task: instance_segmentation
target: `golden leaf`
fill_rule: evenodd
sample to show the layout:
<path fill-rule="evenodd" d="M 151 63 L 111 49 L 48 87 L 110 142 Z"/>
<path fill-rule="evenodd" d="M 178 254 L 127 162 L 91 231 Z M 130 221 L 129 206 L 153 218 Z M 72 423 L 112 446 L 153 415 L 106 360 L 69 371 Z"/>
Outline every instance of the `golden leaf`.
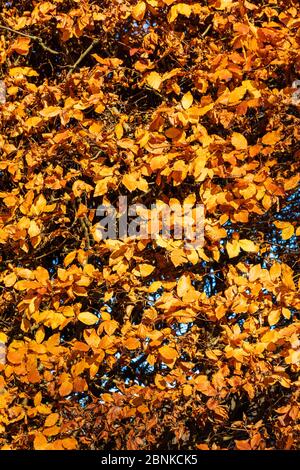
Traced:
<path fill-rule="evenodd" d="M 247 252 L 258 252 L 258 246 L 252 241 L 248 239 L 241 239 L 240 241 L 239 239 L 239 244 L 242 249 Z"/>
<path fill-rule="evenodd" d="M 61 111 L 61 107 L 49 106 L 40 111 L 40 114 L 44 117 L 50 118 L 53 117 L 57 116 Z"/>
<path fill-rule="evenodd" d="M 145 277 L 149 276 L 155 269 L 155 266 L 148 264 L 143 263 L 139 265 L 140 276 Z"/>
<path fill-rule="evenodd" d="M 270 326 L 272 326 L 278 323 L 279 319 L 280 319 L 281 313 L 279 309 L 271 311 L 271 312 L 268 316 L 268 322 Z"/>
<path fill-rule="evenodd" d="M 242 134 L 235 132 L 234 131 L 231 138 L 231 142 L 234 147 L 238 150 L 247 149 L 248 145 L 248 143 L 246 139 Z"/>
<path fill-rule="evenodd" d="M 240 245 L 238 241 L 236 240 L 231 241 L 233 242 L 227 242 L 226 244 L 226 248 L 229 258 L 237 257 L 240 252 Z"/>
<path fill-rule="evenodd" d="M 146 11 L 146 4 L 144 1 L 140 1 L 133 7 L 132 11 L 132 15 L 135 20 L 140 21 L 143 19 Z"/>
<path fill-rule="evenodd" d="M 43 120 L 39 117 L 36 116 L 29 118 L 24 122 L 24 126 L 25 126 L 29 129 L 37 127 L 42 121 Z"/>
<path fill-rule="evenodd" d="M 281 235 L 283 240 L 287 240 L 291 238 L 294 235 L 295 231 L 294 226 L 292 224 L 288 224 L 288 226 L 283 229 Z"/>
<path fill-rule="evenodd" d="M 183 97 L 181 101 L 181 103 L 183 107 L 185 110 L 189 108 L 190 108 L 191 104 L 192 106 L 193 100 L 193 95 L 189 92 L 187 92 Z"/>
<path fill-rule="evenodd" d="M 99 318 L 94 314 L 87 311 L 85 312 L 83 312 L 79 313 L 78 318 L 78 320 L 85 324 L 86 325 L 90 326 L 96 324 L 99 320 Z"/>
<path fill-rule="evenodd" d="M 118 123 L 115 127 L 115 133 L 118 140 L 120 140 L 123 136 L 123 127 L 121 123 Z"/>
<path fill-rule="evenodd" d="M 160 87 L 162 82 L 162 77 L 156 72 L 152 72 L 147 76 L 146 80 L 148 85 L 152 88 L 156 90 L 159 90 Z"/>
<path fill-rule="evenodd" d="M 168 164 L 168 160 L 167 156 L 163 155 L 161 156 L 159 156 L 151 158 L 150 162 L 150 166 L 153 171 L 163 168 Z"/>
<path fill-rule="evenodd" d="M 5 276 L 4 281 L 5 288 L 6 287 L 11 287 L 16 283 L 17 279 L 17 278 L 16 274 L 12 272 L 12 273 L 9 274 Z"/>
<path fill-rule="evenodd" d="M 190 276 L 186 275 L 184 275 L 180 277 L 180 278 L 177 285 L 177 294 L 179 297 L 183 297 L 188 291 L 191 287 L 191 281 Z"/>

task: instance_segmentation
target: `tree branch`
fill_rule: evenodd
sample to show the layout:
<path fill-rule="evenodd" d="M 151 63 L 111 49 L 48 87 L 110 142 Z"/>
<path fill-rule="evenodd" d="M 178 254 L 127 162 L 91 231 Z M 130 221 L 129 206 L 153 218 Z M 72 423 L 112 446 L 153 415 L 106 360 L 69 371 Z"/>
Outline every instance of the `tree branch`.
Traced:
<path fill-rule="evenodd" d="M 18 31 L 6 26 L 0 25 L 0 28 L 14 33 L 18 35 L 32 39 L 33 41 L 37 41 L 44 50 L 56 55 L 60 53 L 59 52 L 52 49 L 46 45 L 40 37 L 33 35 L 32 35 Z"/>
<path fill-rule="evenodd" d="M 77 68 L 78 66 L 82 61 L 89 53 L 92 49 L 99 41 L 99 39 L 94 39 L 90 45 L 81 55 L 75 63 L 74 65 L 70 66 L 70 70 L 67 75 L 68 77 L 73 71 L 73 70 Z"/>

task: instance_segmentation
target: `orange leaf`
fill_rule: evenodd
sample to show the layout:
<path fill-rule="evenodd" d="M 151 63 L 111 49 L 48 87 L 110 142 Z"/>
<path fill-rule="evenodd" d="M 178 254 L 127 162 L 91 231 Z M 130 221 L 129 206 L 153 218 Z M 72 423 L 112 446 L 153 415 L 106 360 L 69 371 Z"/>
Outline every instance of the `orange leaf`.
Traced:
<path fill-rule="evenodd" d="M 31 39 L 26 37 L 19 37 L 19 38 L 15 40 L 10 49 L 12 51 L 14 51 L 21 55 L 27 55 L 28 53 L 29 52 Z"/>
<path fill-rule="evenodd" d="M 173 348 L 169 346 L 161 346 L 163 347 L 159 348 L 159 352 L 163 360 L 167 362 L 173 362 L 178 356 L 178 355 L 177 351 Z"/>
<path fill-rule="evenodd" d="M 40 432 L 38 432 L 35 437 L 34 440 L 34 449 L 37 450 L 45 450 L 47 447 L 48 443 L 46 437 Z"/>
<path fill-rule="evenodd" d="M 134 350 L 140 347 L 140 341 L 136 338 L 129 338 L 124 342 L 124 346 L 128 349 L 131 350 Z"/>
<path fill-rule="evenodd" d="M 265 145 L 274 145 L 279 141 L 281 140 L 281 133 L 278 131 L 273 131 L 264 135 L 262 139 L 262 143 Z"/>
<path fill-rule="evenodd" d="M 235 440 L 236 448 L 239 450 L 251 450 L 251 446 L 248 440 Z"/>
<path fill-rule="evenodd" d="M 62 396 L 66 396 L 68 395 L 72 392 L 73 388 L 73 384 L 71 382 L 65 381 L 67 382 L 63 382 L 59 388 L 59 394 Z"/>
<path fill-rule="evenodd" d="M 52 414 L 48 415 L 45 421 L 44 426 L 46 427 L 50 427 L 54 426 L 57 422 L 59 418 L 59 414 L 57 413 L 50 413 Z"/>

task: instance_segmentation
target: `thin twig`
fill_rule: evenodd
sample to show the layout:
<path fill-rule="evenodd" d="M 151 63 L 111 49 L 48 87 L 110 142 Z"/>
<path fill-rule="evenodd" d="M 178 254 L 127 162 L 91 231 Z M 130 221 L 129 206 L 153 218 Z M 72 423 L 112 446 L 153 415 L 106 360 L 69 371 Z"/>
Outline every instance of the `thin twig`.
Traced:
<path fill-rule="evenodd" d="M 212 23 L 210 23 L 205 30 L 201 35 L 202 39 L 203 38 L 207 35 L 210 30 L 212 26 Z"/>
<path fill-rule="evenodd" d="M 18 31 L 6 26 L 0 25 L 0 28 L 14 33 L 24 37 L 26 37 L 38 42 L 43 49 L 53 54 L 59 54 L 59 52 L 52 49 L 46 45 L 40 37 L 32 35 Z"/>
<path fill-rule="evenodd" d="M 73 70 L 77 68 L 78 66 L 82 61 L 89 53 L 92 49 L 99 41 L 99 39 L 94 39 L 90 45 L 81 55 L 75 63 L 74 65 L 70 66 L 70 69 L 67 75 L 68 77 L 73 71 Z"/>

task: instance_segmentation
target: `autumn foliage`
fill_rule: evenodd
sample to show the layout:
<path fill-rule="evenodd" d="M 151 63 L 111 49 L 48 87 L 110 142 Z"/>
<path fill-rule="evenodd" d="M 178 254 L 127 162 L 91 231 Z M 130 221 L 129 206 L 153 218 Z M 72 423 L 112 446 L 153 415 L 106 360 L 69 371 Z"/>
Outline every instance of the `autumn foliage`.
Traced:
<path fill-rule="evenodd" d="M 210 0 L 204 1 L 178 0 L 3 0 L 0 9 L 0 78 L 6 86 L 6 100 L 0 106 L 0 447 L 4 449 L 294 449 L 300 444 L 299 378 L 300 347 L 299 194 L 299 105 L 293 101 L 293 82 L 300 78 L 300 8 L 297 0 Z M 205 206 L 205 245 L 189 250 L 180 239 L 145 239 L 100 240 L 96 210 L 100 204 L 115 203 L 121 194 L 148 207 L 156 202 L 168 204 L 187 201 Z"/>

